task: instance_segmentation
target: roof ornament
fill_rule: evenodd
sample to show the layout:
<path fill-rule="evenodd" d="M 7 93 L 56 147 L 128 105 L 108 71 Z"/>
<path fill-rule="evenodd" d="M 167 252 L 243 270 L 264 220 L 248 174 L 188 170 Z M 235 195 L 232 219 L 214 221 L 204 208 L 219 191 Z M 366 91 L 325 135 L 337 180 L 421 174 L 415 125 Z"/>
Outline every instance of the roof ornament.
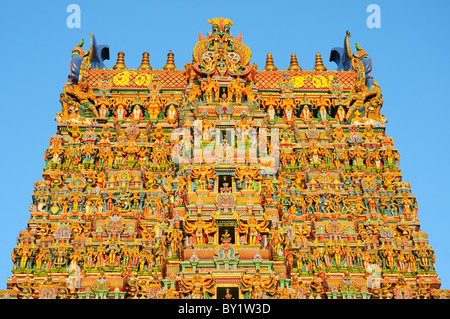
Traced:
<path fill-rule="evenodd" d="M 313 71 L 327 71 L 327 69 L 323 64 L 322 59 L 320 53 L 316 53 L 315 64 Z"/>
<path fill-rule="evenodd" d="M 297 58 L 294 52 L 293 54 L 292 52 L 290 62 L 290 67 L 289 65 L 288 71 L 302 71 L 301 67 L 299 66 Z"/>
<path fill-rule="evenodd" d="M 142 61 L 140 66 L 139 66 L 138 70 L 152 70 L 152 67 L 150 66 L 149 59 L 149 53 L 144 51 Z"/>
<path fill-rule="evenodd" d="M 267 71 L 276 71 L 277 69 L 275 65 L 273 60 L 272 55 L 271 53 L 268 53 L 266 59 L 266 64 L 264 70 Z"/>
<path fill-rule="evenodd" d="M 112 68 L 116 70 L 123 70 L 127 69 L 126 64 L 125 66 L 124 55 L 126 55 L 122 51 L 118 53 L 118 57 L 115 66 Z"/>

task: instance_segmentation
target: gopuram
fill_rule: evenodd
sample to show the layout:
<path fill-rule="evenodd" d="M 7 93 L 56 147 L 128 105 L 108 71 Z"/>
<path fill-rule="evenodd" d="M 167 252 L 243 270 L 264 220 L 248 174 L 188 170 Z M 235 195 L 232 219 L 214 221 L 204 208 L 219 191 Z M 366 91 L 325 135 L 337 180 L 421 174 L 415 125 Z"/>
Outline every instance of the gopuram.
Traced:
<path fill-rule="evenodd" d="M 120 51 L 113 69 L 107 69 L 103 62 L 109 58 L 109 46 L 99 45 L 91 33 L 89 51 L 83 49 L 84 40 L 72 50 L 69 75 L 60 95 L 61 111 L 56 114 L 57 127 L 44 154 L 46 163 L 41 179 L 34 185 L 27 228 L 20 232 L 12 254 L 12 278 L 7 279 L 7 289 L 0 292 L 0 298 L 35 299 L 357 299 L 450 299 L 450 291 L 442 289 L 434 267 L 435 254 L 420 226 L 417 202 L 399 168 L 399 156 L 392 138 L 385 134 L 386 119 L 381 112 L 383 100 L 379 84 L 371 77 L 372 59 L 357 43 L 355 53 L 349 46 L 350 32 L 346 33 L 343 47 L 331 48 L 330 60 L 337 65 L 335 72 L 326 69 L 318 52 L 312 70 L 301 69 L 295 54 L 291 55 L 288 70 L 278 70 L 269 52 L 263 70 L 251 62 L 251 51 L 242 41 L 242 36 L 232 37 L 230 32 L 233 22 L 223 18 L 208 20 L 212 29 L 206 38 L 200 35 L 193 49 L 193 59 L 181 70 L 176 67 L 173 53 L 169 51 L 166 65 L 160 70 L 151 66 L 148 52 L 143 53 L 141 65 L 136 69 L 127 67 L 124 53 Z"/>

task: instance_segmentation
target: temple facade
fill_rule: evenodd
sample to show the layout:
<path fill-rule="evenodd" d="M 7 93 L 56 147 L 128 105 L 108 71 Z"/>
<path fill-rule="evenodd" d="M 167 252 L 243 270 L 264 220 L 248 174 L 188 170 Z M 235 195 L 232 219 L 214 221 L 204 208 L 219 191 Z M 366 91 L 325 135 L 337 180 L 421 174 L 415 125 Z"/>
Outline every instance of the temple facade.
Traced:
<path fill-rule="evenodd" d="M 385 134 L 386 119 L 381 112 L 383 101 L 380 85 L 372 78 L 372 59 L 357 43 L 355 53 L 349 46 L 350 32 L 345 35 L 343 47 L 331 48 L 330 61 L 336 62 L 336 71 L 327 70 L 317 52 L 313 70 L 303 70 L 293 53 L 287 70 L 278 69 L 269 52 L 263 69 L 251 63 L 251 50 L 242 42 L 242 36 L 232 37 L 230 30 L 234 23 L 228 19 L 216 18 L 207 21 L 212 29 L 206 38 L 200 36 L 193 50 L 193 60 L 177 70 L 173 53 L 169 51 L 166 65 L 161 69 L 153 69 L 146 51 L 137 70 L 127 68 L 124 52 L 120 52 L 113 69 L 106 69 L 103 61 L 109 59 L 109 46 L 98 45 L 92 33 L 88 52 L 83 49 L 84 40 L 72 50 L 69 76 L 60 96 L 61 111 L 56 114 L 57 128 L 44 155 L 46 163 L 41 180 L 35 182 L 27 228 L 20 233 L 12 253 L 12 277 L 7 280 L 7 289 L 0 292 L 0 298 L 37 299 L 340 299 L 427 299 L 450 298 L 450 291 L 442 290 L 434 266 L 435 254 L 420 226 L 417 202 L 409 183 L 403 180 L 393 139 Z"/>

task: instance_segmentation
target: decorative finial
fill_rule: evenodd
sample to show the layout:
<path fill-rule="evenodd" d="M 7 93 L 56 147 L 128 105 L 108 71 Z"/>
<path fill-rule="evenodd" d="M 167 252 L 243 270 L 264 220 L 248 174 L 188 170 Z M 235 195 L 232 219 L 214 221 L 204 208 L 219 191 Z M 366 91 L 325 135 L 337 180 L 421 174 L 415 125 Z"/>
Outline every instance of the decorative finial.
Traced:
<path fill-rule="evenodd" d="M 149 53 L 144 51 L 142 61 L 140 66 L 139 66 L 138 70 L 152 70 L 152 68 L 149 63 Z"/>
<path fill-rule="evenodd" d="M 313 70 L 316 71 L 327 71 L 326 67 L 323 64 L 322 59 L 320 53 L 316 53 L 315 65 Z"/>
<path fill-rule="evenodd" d="M 288 71 L 302 71 L 301 67 L 298 64 L 298 62 L 295 54 L 293 52 L 291 55 L 290 64 L 290 68 L 289 66 Z"/>
<path fill-rule="evenodd" d="M 276 71 L 277 69 L 274 64 L 273 61 L 273 59 L 271 53 L 268 53 L 267 56 L 266 61 L 266 65 L 264 69 L 266 71 Z"/>
<path fill-rule="evenodd" d="M 124 53 L 119 51 L 117 61 L 113 69 L 118 69 L 120 70 L 127 69 L 124 60 Z"/>
<path fill-rule="evenodd" d="M 170 51 L 168 54 L 168 56 L 166 64 L 163 68 L 163 70 L 169 71 L 177 69 L 176 68 L 174 61 L 174 54 Z"/>

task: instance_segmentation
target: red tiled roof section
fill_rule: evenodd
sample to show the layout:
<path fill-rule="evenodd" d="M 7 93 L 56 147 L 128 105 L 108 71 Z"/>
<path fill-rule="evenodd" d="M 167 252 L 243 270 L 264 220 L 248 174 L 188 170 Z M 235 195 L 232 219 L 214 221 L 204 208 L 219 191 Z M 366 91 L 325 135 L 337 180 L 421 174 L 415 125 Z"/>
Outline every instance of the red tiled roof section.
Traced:
<path fill-rule="evenodd" d="M 146 89 L 155 74 L 162 85 L 162 89 L 177 89 L 182 90 L 186 88 L 185 71 L 183 70 L 166 71 L 162 70 L 116 70 L 110 69 L 106 70 L 96 69 L 90 69 L 88 76 L 88 82 L 91 87 L 96 88 L 104 80 L 112 82 L 112 89 L 134 89 L 139 88 Z M 284 74 L 290 76 L 291 80 L 294 84 L 294 89 L 298 89 L 302 91 L 329 91 L 329 85 L 334 77 L 338 77 L 338 82 L 344 86 L 344 91 L 350 91 L 357 77 L 356 72 L 320 71 L 287 71 L 281 70 L 279 71 L 258 71 L 255 78 L 255 85 L 261 90 L 279 90 Z"/>
<path fill-rule="evenodd" d="M 255 86 L 262 90 L 280 90 L 280 84 L 283 79 L 283 75 L 286 74 L 290 77 L 294 84 L 294 89 L 299 89 L 303 91 L 328 91 L 328 87 L 334 77 L 338 77 L 338 82 L 343 85 L 344 91 L 349 91 L 352 87 L 357 78 L 357 73 L 349 71 L 348 72 L 330 71 L 296 71 L 298 72 L 281 70 L 279 71 L 258 71 L 255 78 Z"/>
<path fill-rule="evenodd" d="M 162 89 L 185 89 L 187 84 L 185 78 L 185 70 L 179 70 L 168 71 L 160 70 L 114 70 L 110 69 L 106 70 L 96 69 L 90 69 L 88 76 L 88 82 L 91 87 L 96 88 L 103 81 L 111 81 L 112 85 L 112 89 L 134 89 L 139 88 L 146 89 L 155 74 L 162 85 Z"/>

